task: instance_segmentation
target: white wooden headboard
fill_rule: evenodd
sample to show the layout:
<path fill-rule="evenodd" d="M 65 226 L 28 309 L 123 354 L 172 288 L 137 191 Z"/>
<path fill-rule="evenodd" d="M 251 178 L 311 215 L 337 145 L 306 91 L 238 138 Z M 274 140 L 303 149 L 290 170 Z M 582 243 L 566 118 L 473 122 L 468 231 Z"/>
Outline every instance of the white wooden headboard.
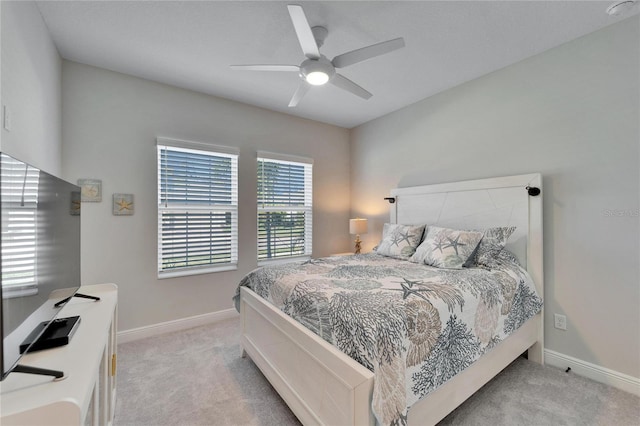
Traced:
<path fill-rule="evenodd" d="M 542 195 L 530 196 L 526 188 L 531 187 L 542 189 L 542 179 L 539 173 L 513 176 L 430 185 L 393 189 L 390 195 L 396 199 L 390 207 L 390 223 L 435 225 L 457 229 L 481 229 L 500 226 L 517 226 L 516 230 L 509 239 L 506 248 L 515 254 L 521 263 L 531 275 L 541 296 L 543 295 L 543 256 L 542 233 Z"/>

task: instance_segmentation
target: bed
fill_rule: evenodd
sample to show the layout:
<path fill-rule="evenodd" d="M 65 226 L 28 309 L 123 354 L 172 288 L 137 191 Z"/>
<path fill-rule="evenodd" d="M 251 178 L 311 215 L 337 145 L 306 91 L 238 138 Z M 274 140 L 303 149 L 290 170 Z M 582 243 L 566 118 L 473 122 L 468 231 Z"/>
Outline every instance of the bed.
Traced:
<path fill-rule="evenodd" d="M 526 350 L 532 361 L 543 363 L 542 309 L 537 305 L 536 313 L 516 321 L 505 316 L 501 325 L 510 324 L 511 334 L 486 340 L 481 350 L 474 346 L 473 350 L 479 358 L 465 361 L 452 377 L 438 366 L 425 368 L 416 361 L 411 363 L 412 369 L 395 375 L 410 377 L 404 385 L 414 391 L 407 396 L 419 398 L 416 403 L 408 397 L 402 401 L 410 405 L 410 410 L 386 410 L 400 398 L 397 385 L 379 366 L 388 364 L 372 365 L 372 355 L 359 357 L 353 350 L 350 357 L 328 342 L 330 336 L 318 329 L 318 322 L 301 325 L 274 305 L 258 295 L 269 293 L 264 288 L 240 286 L 237 303 L 241 314 L 242 352 L 249 355 L 303 424 L 354 425 L 374 425 L 377 420 L 384 424 L 435 424 Z M 492 227 L 513 226 L 515 230 L 505 248 L 513 254 L 530 280 L 527 285 L 536 290 L 539 297 L 543 297 L 542 268 L 542 200 L 530 188 L 541 188 L 540 174 L 514 176 L 398 189 L 392 191 L 390 222 L 396 224 L 420 224 L 458 229 L 486 229 Z M 294 288 L 296 281 L 310 283 L 315 290 L 326 287 L 323 272 L 340 284 L 346 270 L 363 269 L 369 274 L 380 271 L 375 278 L 388 292 L 397 291 L 398 296 L 388 296 L 393 302 L 430 300 L 440 313 L 445 311 L 458 312 L 463 317 L 462 304 L 453 293 L 439 297 L 440 305 L 414 291 L 420 286 L 412 287 L 416 278 L 433 272 L 417 271 L 418 265 L 408 263 L 400 274 L 394 267 L 399 261 L 372 255 L 312 260 L 305 264 L 306 272 L 319 277 L 304 276 L 291 266 L 280 267 L 279 271 L 288 270 L 286 278 L 292 285 L 283 287 Z M 392 365 L 394 358 L 381 343 L 371 351 Z M 460 271 L 479 282 L 497 271 Z M 407 344 L 406 340 L 397 347 L 404 351 L 400 359 L 407 360 Z M 349 353 L 349 340 L 344 338 L 338 345 Z M 524 282 L 517 270 L 513 269 L 512 277 Z M 457 319 L 443 318 L 449 328 Z M 423 376 L 431 370 L 438 379 Z M 267 274 L 270 270 L 259 270 L 252 274 Z M 367 287 L 369 281 L 361 280 L 360 285 Z M 447 272 L 448 280 L 458 276 Z M 460 359 L 445 364 L 460 364 Z M 279 299 L 275 290 L 273 300 Z M 253 276 L 254 283 L 261 282 Z"/>

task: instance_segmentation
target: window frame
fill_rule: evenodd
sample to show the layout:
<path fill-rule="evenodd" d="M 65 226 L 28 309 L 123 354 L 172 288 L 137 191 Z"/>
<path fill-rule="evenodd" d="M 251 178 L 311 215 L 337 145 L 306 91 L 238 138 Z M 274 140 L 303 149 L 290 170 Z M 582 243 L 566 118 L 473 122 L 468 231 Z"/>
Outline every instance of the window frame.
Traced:
<path fill-rule="evenodd" d="M 157 160 L 157 204 L 158 208 L 157 261 L 156 268 L 158 279 L 172 278 L 227 271 L 237 270 L 238 266 L 238 168 L 239 152 L 237 148 L 190 141 L 166 138 L 157 138 L 156 148 Z M 173 269 L 163 269 L 163 227 L 162 214 L 173 212 L 177 213 L 198 212 L 223 213 L 231 212 L 231 216 L 230 253 L 229 252 L 230 261 L 218 264 L 212 263 L 200 266 L 186 266 Z M 182 152 L 231 158 L 231 171 L 230 175 L 231 185 L 230 194 L 231 204 L 216 204 L 202 205 L 169 203 L 163 202 L 162 185 L 163 174 L 162 165 L 162 152 L 166 149 Z"/>
<path fill-rule="evenodd" d="M 256 162 L 256 189 L 257 211 L 256 225 L 257 237 L 257 262 L 258 266 L 288 263 L 298 261 L 303 261 L 311 259 L 313 246 L 313 159 L 305 157 L 262 151 L 258 151 Z M 305 212 L 304 241 L 304 253 L 295 255 L 274 257 L 270 258 L 260 258 L 260 251 L 261 240 L 260 235 L 260 214 L 266 212 Z M 260 176 L 258 176 L 261 161 L 273 162 L 300 166 L 304 166 L 304 185 L 305 187 L 304 192 L 305 206 L 264 207 L 261 203 L 259 190 L 260 188 Z"/>

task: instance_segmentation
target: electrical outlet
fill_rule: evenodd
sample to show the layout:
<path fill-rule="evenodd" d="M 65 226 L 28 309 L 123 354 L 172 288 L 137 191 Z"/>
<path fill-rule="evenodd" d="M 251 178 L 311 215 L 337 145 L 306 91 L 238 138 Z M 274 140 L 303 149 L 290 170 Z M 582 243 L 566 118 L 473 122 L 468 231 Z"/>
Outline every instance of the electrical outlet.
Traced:
<path fill-rule="evenodd" d="M 567 326 L 567 320 L 565 315 L 558 314 L 554 314 L 554 319 L 555 323 L 554 325 L 556 329 L 565 330 L 566 332 Z"/>

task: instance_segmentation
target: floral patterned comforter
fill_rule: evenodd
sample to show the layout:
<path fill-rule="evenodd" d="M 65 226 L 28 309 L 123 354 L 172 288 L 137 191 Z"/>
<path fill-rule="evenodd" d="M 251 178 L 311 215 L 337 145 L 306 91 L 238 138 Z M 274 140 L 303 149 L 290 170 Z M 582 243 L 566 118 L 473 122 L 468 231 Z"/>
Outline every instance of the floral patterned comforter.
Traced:
<path fill-rule="evenodd" d="M 503 251 L 503 255 L 491 265 L 491 269 L 467 268 L 460 270 L 441 269 L 382 256 L 377 254 L 332 257 L 256 269 L 241 280 L 234 299 L 238 310 L 240 286 L 247 286 L 287 314 L 370 370 L 375 374 L 372 408 L 379 423 L 385 425 L 404 425 L 411 405 L 463 370 L 541 310 L 542 301 L 537 295 L 531 278 L 510 253 Z"/>

